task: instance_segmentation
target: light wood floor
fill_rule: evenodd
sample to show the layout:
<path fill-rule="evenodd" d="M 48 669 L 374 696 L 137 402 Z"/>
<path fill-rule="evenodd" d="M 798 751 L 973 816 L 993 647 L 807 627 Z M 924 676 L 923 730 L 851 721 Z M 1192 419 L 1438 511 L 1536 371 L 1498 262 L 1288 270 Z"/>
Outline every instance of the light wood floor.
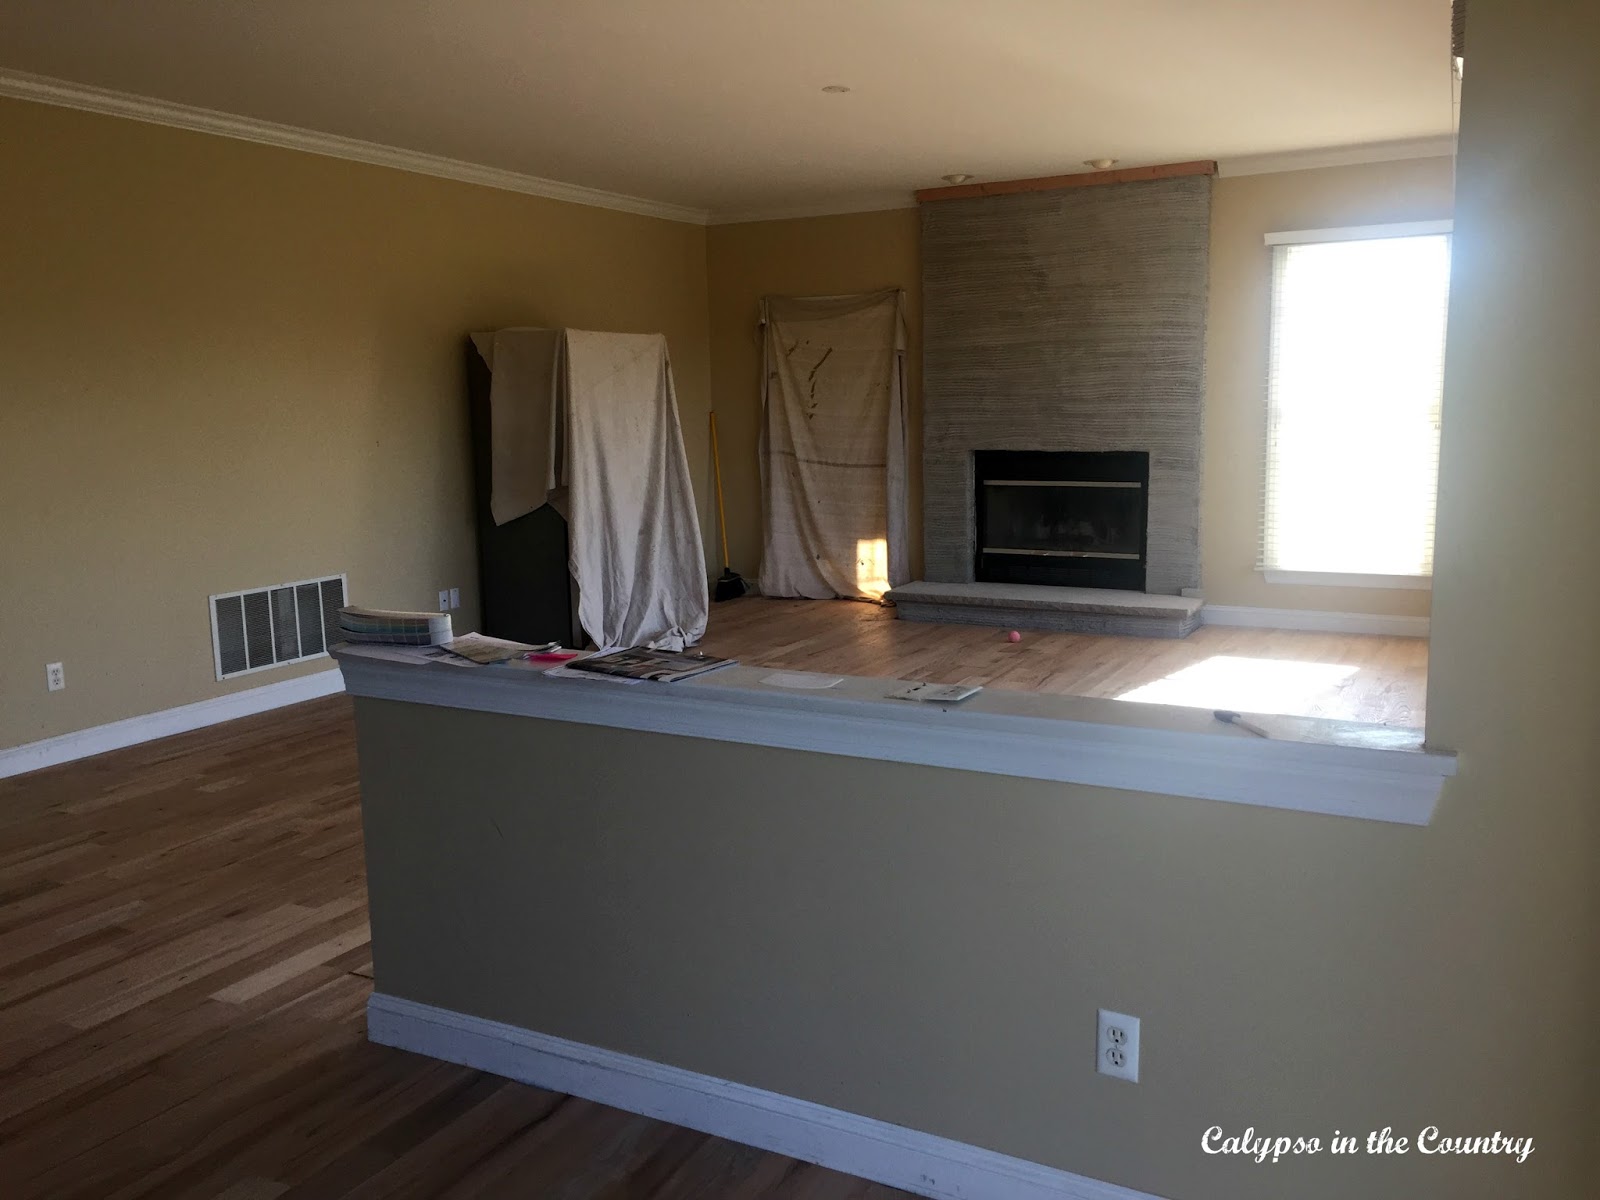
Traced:
<path fill-rule="evenodd" d="M 860 602 L 787 600 L 748 597 L 713 605 L 709 629 L 700 649 L 755 665 L 852 675 L 879 676 L 1110 698 L 1128 696 L 1157 702 L 1417 727 L 1424 724 L 1428 645 L 1427 639 L 1204 627 L 1185 639 L 1149 639 L 1022 631 L 1023 641 L 1009 644 L 1002 630 L 978 626 L 938 625 L 896 620 L 893 609 Z"/>
<path fill-rule="evenodd" d="M 69 1200 L 361 1197 L 514 1197 L 518 1200 L 691 1200 L 893 1200 L 906 1194 L 676 1127 L 365 1042 L 363 1012 L 371 984 L 356 766 L 349 702 L 339 696 L 0 782 L 0 1197 Z"/>

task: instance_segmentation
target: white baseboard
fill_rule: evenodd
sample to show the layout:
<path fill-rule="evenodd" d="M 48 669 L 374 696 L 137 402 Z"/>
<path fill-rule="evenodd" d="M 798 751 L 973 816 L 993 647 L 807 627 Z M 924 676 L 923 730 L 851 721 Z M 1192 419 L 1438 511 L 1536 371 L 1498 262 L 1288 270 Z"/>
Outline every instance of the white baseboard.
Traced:
<path fill-rule="evenodd" d="M 1342 612 L 1218 605 L 1207 603 L 1201 613 L 1202 622 L 1209 625 L 1341 633 L 1428 637 L 1430 622 L 1428 617 L 1388 616 Z"/>
<path fill-rule="evenodd" d="M 1153 1196 L 954 1141 L 774 1093 L 623 1054 L 375 992 L 368 1003 L 368 1037 L 375 1043 L 400 1048 L 680 1125 L 939 1200 L 1159 1200 Z"/>
<path fill-rule="evenodd" d="M 0 751 L 0 778 L 5 778 L 289 705 L 344 691 L 342 671 L 331 669 L 86 729 Z"/>

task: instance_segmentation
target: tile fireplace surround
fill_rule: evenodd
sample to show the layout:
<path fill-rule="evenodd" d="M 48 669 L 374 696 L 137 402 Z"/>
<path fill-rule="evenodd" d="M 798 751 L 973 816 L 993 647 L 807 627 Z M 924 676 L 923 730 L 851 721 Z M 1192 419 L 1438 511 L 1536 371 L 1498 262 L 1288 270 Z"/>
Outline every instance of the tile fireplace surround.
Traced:
<path fill-rule="evenodd" d="M 921 210 L 924 305 L 924 523 L 926 578 L 937 583 L 973 582 L 975 535 L 973 456 L 974 450 L 1147 451 L 1150 461 L 1147 592 L 1172 595 L 1200 585 L 1199 515 L 1205 329 L 1212 178 L 1190 177 L 926 202 Z"/>

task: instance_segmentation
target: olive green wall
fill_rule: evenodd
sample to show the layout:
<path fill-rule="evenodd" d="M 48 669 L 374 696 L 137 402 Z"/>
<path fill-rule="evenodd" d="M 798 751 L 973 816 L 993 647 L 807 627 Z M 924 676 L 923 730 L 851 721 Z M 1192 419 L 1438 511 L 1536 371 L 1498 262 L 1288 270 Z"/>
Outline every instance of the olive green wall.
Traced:
<path fill-rule="evenodd" d="M 357 601 L 389 607 L 434 609 L 439 588 L 461 587 L 466 605 L 457 628 L 476 623 L 476 560 L 470 504 L 462 348 L 468 330 L 534 323 L 668 334 L 696 494 L 709 497 L 706 230 L 695 226 L 585 207 L 60 108 L 0 99 L 0 507 L 0 749 L 325 668 L 328 660 L 216 684 L 212 668 L 208 595 L 344 571 Z M 67 690 L 46 692 L 44 665 L 64 662 Z"/>
<path fill-rule="evenodd" d="M 1600 996 L 1600 788 L 1589 752 L 1600 717 L 1600 640 L 1592 613 L 1600 585 L 1600 506 L 1591 459 L 1600 440 L 1600 228 L 1592 214 L 1600 186 L 1600 16 L 1574 0 L 1475 3 L 1462 134 L 1430 698 L 1430 740 L 1461 755 L 1432 826 L 1419 828 L 374 702 L 359 704 L 379 988 L 818 1101 L 1182 1200 L 1572 1200 L 1595 1191 L 1600 1067 L 1594 1016 Z M 1532 1137 L 1529 1160 L 1325 1154 L 1260 1166 L 1200 1152 L 1209 1126 L 1324 1137 L 1380 1129 Z M 1142 1082 L 1130 1087 L 1092 1072 L 1093 1010 L 1102 1004 L 1143 1018 Z"/>

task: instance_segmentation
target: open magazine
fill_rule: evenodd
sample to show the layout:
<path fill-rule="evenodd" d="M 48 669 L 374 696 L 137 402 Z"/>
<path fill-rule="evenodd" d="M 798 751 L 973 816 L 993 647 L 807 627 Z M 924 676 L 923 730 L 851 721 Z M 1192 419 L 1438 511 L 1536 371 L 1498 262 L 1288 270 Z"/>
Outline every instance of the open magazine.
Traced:
<path fill-rule="evenodd" d="M 982 691 L 981 685 L 943 684 L 924 682 L 909 685 L 899 690 L 889 693 L 887 698 L 891 698 L 938 703 L 953 703 L 962 701 Z"/>
<path fill-rule="evenodd" d="M 636 647 L 596 654 L 567 664 L 566 670 L 623 677 L 632 679 L 674 682 L 735 664 L 735 660 L 690 652 L 676 652 Z"/>

